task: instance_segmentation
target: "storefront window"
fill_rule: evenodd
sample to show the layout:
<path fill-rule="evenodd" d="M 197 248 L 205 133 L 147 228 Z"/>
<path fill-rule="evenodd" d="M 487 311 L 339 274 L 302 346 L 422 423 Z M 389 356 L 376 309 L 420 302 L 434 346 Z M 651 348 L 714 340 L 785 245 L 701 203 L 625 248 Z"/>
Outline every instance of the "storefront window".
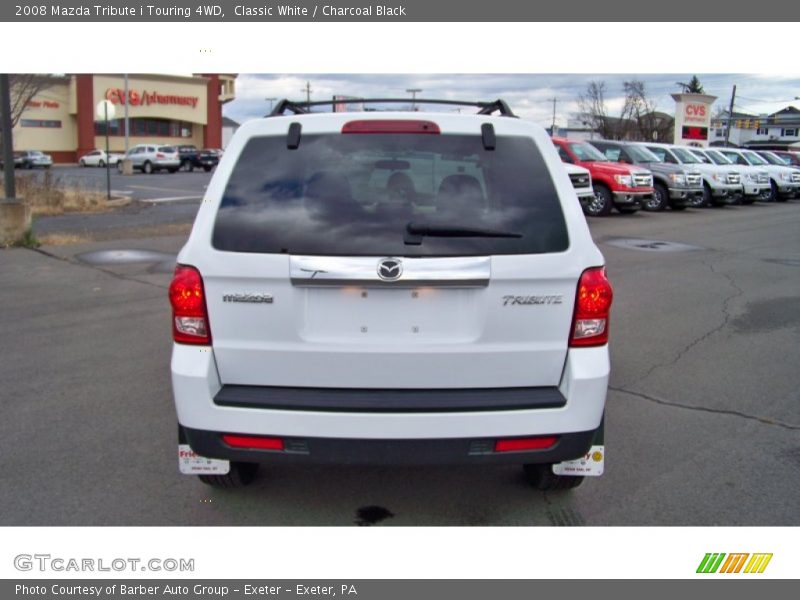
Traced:
<path fill-rule="evenodd" d="M 61 128 L 62 124 L 61 120 L 52 120 L 30 119 L 21 119 L 20 122 L 21 127 L 33 127 L 56 128 Z"/>
<path fill-rule="evenodd" d="M 130 136 L 171 138 L 172 137 L 190 138 L 192 134 L 192 123 L 162 119 L 142 118 L 129 118 Z M 124 119 L 116 119 L 109 122 L 109 136 L 121 136 L 125 135 Z M 98 121 L 95 125 L 95 135 L 104 136 L 106 132 L 106 123 Z"/>

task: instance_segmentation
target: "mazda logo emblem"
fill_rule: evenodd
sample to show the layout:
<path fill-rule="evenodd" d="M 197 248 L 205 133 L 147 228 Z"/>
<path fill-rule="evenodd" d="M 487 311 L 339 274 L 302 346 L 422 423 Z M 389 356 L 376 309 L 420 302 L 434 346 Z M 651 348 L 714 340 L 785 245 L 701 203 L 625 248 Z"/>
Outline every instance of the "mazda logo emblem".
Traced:
<path fill-rule="evenodd" d="M 401 277 L 403 271 L 402 262 L 398 259 L 390 258 L 386 258 L 379 261 L 377 271 L 379 278 L 386 281 L 395 281 Z"/>

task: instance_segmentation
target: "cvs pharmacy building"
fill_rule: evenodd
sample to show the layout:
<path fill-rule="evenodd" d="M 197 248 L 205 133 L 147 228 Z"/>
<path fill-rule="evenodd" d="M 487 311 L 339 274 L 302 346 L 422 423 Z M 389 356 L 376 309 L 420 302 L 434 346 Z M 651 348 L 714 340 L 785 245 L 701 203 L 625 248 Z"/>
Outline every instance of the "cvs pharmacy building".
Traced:
<path fill-rule="evenodd" d="M 126 132 L 129 146 L 142 143 L 173 144 L 191 144 L 201 148 L 222 148 L 222 105 L 235 97 L 235 74 L 207 74 L 188 76 L 156 75 L 128 75 L 126 93 L 125 76 L 109 74 L 77 74 L 64 77 L 55 77 L 27 105 L 14 130 L 14 150 L 40 150 L 52 155 L 55 162 L 75 163 L 80 156 L 97 148 L 104 148 L 107 126 L 111 151 L 124 152 Z M 115 106 L 115 118 L 108 123 L 96 120 L 95 107 L 102 100 L 110 100 Z M 126 130 L 125 113 L 126 107 L 128 115 Z"/>

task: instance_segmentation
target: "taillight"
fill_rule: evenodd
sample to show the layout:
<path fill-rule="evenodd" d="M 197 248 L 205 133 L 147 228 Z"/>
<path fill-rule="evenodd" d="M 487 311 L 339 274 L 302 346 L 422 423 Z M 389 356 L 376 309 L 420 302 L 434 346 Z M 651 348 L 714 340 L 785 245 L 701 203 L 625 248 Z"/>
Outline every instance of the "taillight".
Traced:
<path fill-rule="evenodd" d="M 557 436 L 537 436 L 539 437 L 505 439 L 497 440 L 495 443 L 494 452 L 512 452 L 536 450 L 548 449 L 555 445 L 558 440 Z"/>
<path fill-rule="evenodd" d="M 164 154 L 162 153 L 156 153 L 156 158 L 158 159 L 162 159 L 166 158 Z"/>
<path fill-rule="evenodd" d="M 418 120 L 358 120 L 345 123 L 341 132 L 343 134 L 440 134 L 440 129 L 436 123 L 430 121 Z"/>
<path fill-rule="evenodd" d="M 223 434 L 221 439 L 229 446 L 235 448 L 251 449 L 270 450 L 284 450 L 284 441 L 280 438 L 244 435 Z"/>
<path fill-rule="evenodd" d="M 609 315 L 613 297 L 613 291 L 604 267 L 596 267 L 585 270 L 581 276 L 577 290 L 570 346 L 575 347 L 598 346 L 606 344 L 608 340 Z"/>
<path fill-rule="evenodd" d="M 202 277 L 197 269 L 191 266 L 177 265 L 169 290 L 169 296 L 173 315 L 173 338 L 175 342 L 187 344 L 210 345 L 211 338 Z"/>

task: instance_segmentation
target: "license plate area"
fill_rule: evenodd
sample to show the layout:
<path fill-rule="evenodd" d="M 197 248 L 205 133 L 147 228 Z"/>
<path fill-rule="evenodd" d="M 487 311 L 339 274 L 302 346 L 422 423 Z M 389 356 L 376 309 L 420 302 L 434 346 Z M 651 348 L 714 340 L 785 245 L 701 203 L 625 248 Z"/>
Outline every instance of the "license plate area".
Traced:
<path fill-rule="evenodd" d="M 582 457 L 572 460 L 553 464 L 552 469 L 553 473 L 557 475 L 576 476 L 602 476 L 604 469 L 605 450 L 603 445 L 593 445 L 587 453 Z"/>
<path fill-rule="evenodd" d="M 224 475 L 229 473 L 230 469 L 230 464 L 229 460 L 213 459 L 201 456 L 194 452 L 188 444 L 179 444 L 178 449 L 179 469 L 182 474 L 191 475 Z"/>

